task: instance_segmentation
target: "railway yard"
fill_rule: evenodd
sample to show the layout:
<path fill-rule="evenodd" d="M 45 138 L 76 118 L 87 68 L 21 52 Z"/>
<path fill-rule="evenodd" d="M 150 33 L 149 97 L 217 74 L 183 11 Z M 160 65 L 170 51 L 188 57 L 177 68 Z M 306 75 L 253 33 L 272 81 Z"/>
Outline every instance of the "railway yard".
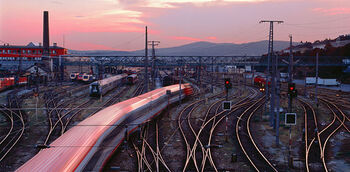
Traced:
<path fill-rule="evenodd" d="M 113 130 L 106 130 L 108 136 L 100 141 L 93 142 L 89 150 L 88 155 L 94 148 L 98 149 L 88 161 L 87 165 L 80 167 L 85 157 L 73 168 L 83 169 L 89 171 L 101 170 L 106 171 L 343 171 L 350 168 L 350 121 L 349 117 L 350 105 L 350 93 L 321 88 L 318 97 L 318 107 L 314 100 L 315 93 L 314 88 L 298 86 L 299 90 L 299 97 L 293 100 L 293 110 L 297 115 L 296 126 L 288 126 L 284 125 L 284 115 L 280 114 L 279 145 L 275 143 L 275 130 L 270 124 L 269 117 L 266 112 L 266 95 L 249 79 L 240 78 L 240 75 L 225 75 L 233 79 L 232 88 L 225 92 L 224 85 L 224 79 L 219 74 L 213 75 L 206 73 L 199 82 L 185 74 L 181 82 L 191 84 L 182 86 L 185 91 L 180 95 L 173 91 L 156 104 L 148 106 L 142 106 L 140 111 L 136 109 L 129 112 L 138 116 L 131 116 L 119 122 L 107 124 Z M 25 87 L 15 88 L 1 93 L 1 112 L 0 165 L 2 170 L 7 171 L 19 170 L 24 172 L 28 168 L 43 169 L 30 164 L 39 160 L 47 152 L 57 149 L 64 151 L 71 148 L 78 152 L 83 150 L 85 143 L 80 141 L 81 145 L 59 144 L 62 139 L 74 133 L 76 128 L 96 125 L 84 122 L 95 116 L 106 114 L 108 109 L 128 101 L 143 99 L 147 95 L 155 96 L 158 89 L 146 94 L 144 83 L 140 81 L 143 76 L 133 74 L 134 81 L 127 79 L 115 86 L 106 93 L 96 97 L 90 97 L 92 88 L 89 84 L 69 81 L 57 83 L 50 83 L 38 86 L 40 92 L 24 91 L 33 89 Z M 280 104 L 283 110 L 288 107 L 287 86 L 282 82 Z M 228 100 L 232 102 L 229 110 L 224 110 L 223 102 Z M 164 87 L 170 89 L 178 89 L 179 85 L 174 82 L 172 86 Z M 159 101 L 152 97 L 152 102 Z M 292 131 L 289 137 L 289 127 Z M 143 114 L 150 114 L 146 118 Z"/>

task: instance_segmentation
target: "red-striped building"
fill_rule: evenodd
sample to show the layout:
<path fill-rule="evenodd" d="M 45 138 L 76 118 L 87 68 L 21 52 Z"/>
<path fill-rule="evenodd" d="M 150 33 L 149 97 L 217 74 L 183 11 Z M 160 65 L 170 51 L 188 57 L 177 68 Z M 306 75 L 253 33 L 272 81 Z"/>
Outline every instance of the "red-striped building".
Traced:
<path fill-rule="evenodd" d="M 15 60 L 20 57 L 24 59 L 21 60 L 25 60 L 40 59 L 43 55 L 43 46 L 39 45 L 35 45 L 35 44 L 31 42 L 26 46 L 9 45 L 7 44 L 0 46 L 0 60 Z M 65 48 L 57 46 L 54 42 L 53 46 L 50 46 L 50 56 L 58 56 L 67 54 L 67 50 Z"/>
<path fill-rule="evenodd" d="M 32 42 L 25 46 L 12 45 L 6 44 L 0 46 L 0 62 L 1 64 L 0 69 L 3 70 L 15 71 L 18 69 L 18 65 L 20 65 L 23 70 L 32 65 L 34 65 L 34 63 L 42 61 L 43 54 L 44 48 L 42 45 L 36 45 Z M 67 49 L 60 47 L 55 43 L 54 43 L 52 47 L 51 45 L 49 49 L 50 55 L 50 57 L 58 57 L 58 56 L 67 54 Z"/>

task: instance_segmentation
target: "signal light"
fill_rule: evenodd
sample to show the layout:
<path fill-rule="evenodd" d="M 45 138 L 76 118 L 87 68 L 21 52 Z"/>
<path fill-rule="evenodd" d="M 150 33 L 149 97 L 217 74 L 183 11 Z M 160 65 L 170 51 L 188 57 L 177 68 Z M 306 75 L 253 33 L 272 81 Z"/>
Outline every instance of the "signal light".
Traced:
<path fill-rule="evenodd" d="M 297 91 L 295 87 L 295 83 L 288 83 L 288 93 L 291 98 L 297 97 Z"/>
<path fill-rule="evenodd" d="M 232 84 L 230 82 L 230 78 L 226 78 L 224 79 L 225 81 L 225 85 L 226 89 L 228 89 L 232 88 Z"/>

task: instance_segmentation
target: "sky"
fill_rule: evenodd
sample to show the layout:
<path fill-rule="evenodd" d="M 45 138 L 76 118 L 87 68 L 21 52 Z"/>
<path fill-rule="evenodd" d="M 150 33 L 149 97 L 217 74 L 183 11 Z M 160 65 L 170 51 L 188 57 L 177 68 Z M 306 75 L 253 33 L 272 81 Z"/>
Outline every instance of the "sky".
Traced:
<path fill-rule="evenodd" d="M 262 20 L 281 20 L 285 23 L 274 25 L 274 39 L 288 41 L 291 33 L 294 42 L 322 40 L 326 38 L 335 38 L 340 35 L 350 34 L 350 0 L 58 0 L 0 0 L 0 44 L 7 43 L 15 45 L 25 45 L 31 42 L 42 42 L 42 25 L 43 11 L 49 11 L 50 44 L 56 42 L 59 46 L 63 46 L 68 49 L 81 50 L 119 50 L 126 51 L 143 49 L 145 42 L 144 29 L 148 25 L 149 40 L 160 41 L 159 48 L 172 47 L 198 41 L 205 41 L 217 43 L 243 43 L 259 41 L 268 39 L 269 23 L 258 23 Z"/>

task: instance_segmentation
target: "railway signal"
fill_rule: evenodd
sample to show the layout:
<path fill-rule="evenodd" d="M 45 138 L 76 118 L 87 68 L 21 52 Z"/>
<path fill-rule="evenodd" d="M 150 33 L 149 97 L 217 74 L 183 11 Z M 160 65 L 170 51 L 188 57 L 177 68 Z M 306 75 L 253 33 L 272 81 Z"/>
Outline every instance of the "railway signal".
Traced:
<path fill-rule="evenodd" d="M 226 100 L 228 100 L 228 90 L 232 88 L 232 83 L 230 82 L 230 78 L 225 78 L 224 81 L 225 86 L 226 90 Z"/>
<path fill-rule="evenodd" d="M 288 83 L 288 96 L 289 94 L 290 98 L 294 98 L 297 97 L 297 91 L 295 87 L 295 83 Z"/>
<path fill-rule="evenodd" d="M 232 87 L 232 83 L 230 82 L 230 78 L 226 78 L 224 79 L 225 81 L 225 88 L 227 89 L 231 89 Z"/>
<path fill-rule="evenodd" d="M 225 110 L 231 110 L 232 102 L 230 101 L 223 101 L 222 105 L 222 109 Z"/>
<path fill-rule="evenodd" d="M 296 125 L 296 113 L 286 113 L 285 116 L 285 125 Z"/>

